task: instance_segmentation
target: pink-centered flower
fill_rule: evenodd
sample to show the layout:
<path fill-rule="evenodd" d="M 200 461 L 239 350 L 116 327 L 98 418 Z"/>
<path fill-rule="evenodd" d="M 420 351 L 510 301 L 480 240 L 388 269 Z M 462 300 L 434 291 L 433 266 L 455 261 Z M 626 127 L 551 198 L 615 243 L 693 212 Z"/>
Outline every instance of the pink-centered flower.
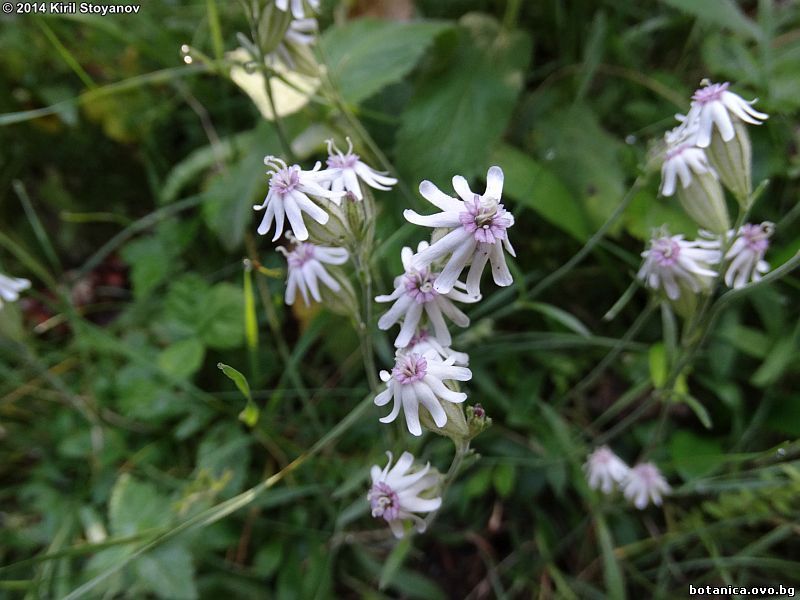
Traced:
<path fill-rule="evenodd" d="M 0 274 L 0 309 L 2 309 L 4 302 L 13 302 L 19 299 L 19 293 L 31 287 L 31 283 L 29 280 L 21 278 L 15 278 Z"/>
<path fill-rule="evenodd" d="M 263 204 L 254 206 L 255 210 L 267 209 L 257 232 L 261 235 L 267 234 L 275 220 L 274 242 L 283 234 L 285 217 L 287 218 L 293 233 L 298 240 L 303 241 L 308 239 L 308 231 L 302 217 L 304 212 L 320 224 L 327 223 L 329 216 L 327 212 L 312 200 L 312 196 L 318 199 L 326 198 L 338 203 L 344 194 L 340 192 L 333 192 L 322 187 L 319 182 L 328 176 L 325 172 L 320 171 L 321 163 L 317 163 L 311 171 L 302 170 L 299 165 L 288 166 L 283 160 L 268 155 L 264 161 L 269 168 L 267 172 L 270 176 L 268 193 Z"/>
<path fill-rule="evenodd" d="M 686 117 L 689 122 L 697 121 L 698 130 L 696 140 L 697 146 L 704 148 L 709 146 L 715 125 L 723 141 L 730 141 L 736 135 L 732 119 L 738 119 L 747 123 L 757 125 L 768 118 L 767 114 L 759 112 L 752 107 L 756 100 L 747 101 L 729 90 L 729 82 L 723 83 L 710 83 L 696 90 L 693 96 L 690 110 Z"/>
<path fill-rule="evenodd" d="M 622 483 L 622 489 L 625 497 L 635 505 L 637 509 L 643 510 L 650 502 L 659 507 L 662 503 L 662 496 L 667 494 L 672 490 L 655 464 L 647 462 L 638 464 L 629 470 Z"/>
<path fill-rule="evenodd" d="M 348 147 L 347 152 L 342 152 L 331 140 L 327 140 L 329 156 L 327 160 L 327 168 L 328 178 L 325 185 L 333 192 L 350 192 L 358 201 L 363 200 L 363 193 L 359 183 L 359 179 L 373 189 L 388 190 L 397 183 L 397 179 L 390 177 L 385 173 L 375 170 L 362 161 L 359 155 L 353 152 L 353 146 L 351 140 L 347 138 Z"/>
<path fill-rule="evenodd" d="M 334 292 L 338 292 L 342 289 L 338 281 L 328 273 L 323 264 L 340 265 L 346 262 L 348 258 L 348 251 L 342 248 L 326 247 L 306 242 L 296 244 L 291 252 L 286 251 L 282 246 L 277 249 L 287 257 L 288 267 L 288 276 L 285 297 L 286 304 L 292 305 L 296 298 L 297 291 L 299 290 L 305 304 L 310 305 L 309 296 L 319 303 L 323 300 L 320 291 L 320 282 Z"/>
<path fill-rule="evenodd" d="M 700 242 L 684 240 L 682 235 L 669 236 L 665 235 L 651 240 L 649 248 L 642 253 L 644 262 L 637 275 L 651 289 L 664 291 L 669 299 L 677 301 L 683 288 L 695 293 L 707 288 L 717 274 L 710 266 L 719 262 L 720 251 Z"/>
<path fill-rule="evenodd" d="M 742 226 L 726 254 L 726 258 L 729 262 L 724 278 L 726 285 L 738 289 L 750 282 L 759 281 L 763 275 L 769 271 L 770 266 L 763 258 L 769 246 L 769 240 L 774 230 L 774 223 L 764 222 L 759 225 L 751 224 L 746 224 Z M 733 236 L 733 230 L 729 234 Z"/>
<path fill-rule="evenodd" d="M 592 452 L 588 457 L 583 469 L 587 476 L 588 484 L 591 489 L 599 489 L 605 494 L 611 493 L 615 486 L 621 483 L 629 472 L 629 468 L 625 462 L 606 446 L 601 446 Z"/>
<path fill-rule="evenodd" d="M 417 331 L 403 350 L 404 353 L 414 353 L 422 355 L 431 352 L 440 359 L 444 361 L 452 357 L 456 366 L 469 366 L 469 356 L 467 353 L 455 351 L 448 346 L 443 346 L 427 329 L 423 328 Z"/>
<path fill-rule="evenodd" d="M 507 231 L 514 223 L 513 215 L 500 203 L 504 179 L 503 170 L 494 165 L 488 170 L 486 192 L 482 195 L 472 192 L 466 180 L 460 176 L 453 177 L 452 184 L 460 199 L 445 194 L 429 181 L 423 181 L 420 185 L 420 193 L 443 212 L 432 215 L 423 216 L 412 210 L 405 210 L 404 215 L 409 222 L 422 226 L 447 229 L 447 233 L 413 257 L 412 266 L 419 270 L 431 266 L 435 261 L 446 260 L 434 283 L 434 289 L 440 293 L 447 293 L 454 287 L 465 267 L 471 263 L 466 282 L 467 293 L 471 296 L 477 296 L 480 292 L 480 279 L 487 262 L 491 262 L 491 271 L 496 285 L 507 286 L 514 282 L 506 262 L 504 249 L 511 255 L 516 256 L 507 235 Z"/>
<path fill-rule="evenodd" d="M 676 181 L 679 180 L 683 189 L 688 188 L 692 181 L 692 174 L 715 173 L 709 163 L 704 150 L 695 145 L 697 130 L 696 124 L 690 125 L 686 122 L 665 134 L 667 148 L 662 166 L 662 179 L 660 193 L 666 197 L 672 196 L 676 190 Z"/>
<path fill-rule="evenodd" d="M 401 258 L 405 273 L 394 279 L 395 290 L 392 294 L 376 296 L 375 300 L 380 303 L 394 302 L 390 309 L 378 320 L 378 327 L 382 330 L 387 330 L 402 319 L 402 325 L 395 342 L 395 347 L 402 348 L 408 345 L 424 315 L 432 327 L 438 341 L 445 346 L 450 346 L 452 339 L 445 321 L 445 316 L 460 327 L 467 327 L 470 323 L 469 318 L 452 303 L 454 302 L 473 303 L 480 300 L 480 296 L 471 296 L 455 288 L 459 287 L 464 288 L 464 284 L 456 282 L 454 288 L 443 294 L 436 290 L 435 283 L 439 274 L 431 271 L 430 266 L 418 269 L 413 266 L 413 251 L 408 247 L 404 247 L 401 252 Z M 424 252 L 428 247 L 427 242 L 421 242 L 418 247 L 418 252 Z"/>
<path fill-rule="evenodd" d="M 471 380 L 472 374 L 468 368 L 455 366 L 455 358 L 451 357 L 443 361 L 433 352 L 423 354 L 397 352 L 395 367 L 390 372 L 384 370 L 380 372 L 380 378 L 386 385 L 386 389 L 377 395 L 374 401 L 377 406 L 383 406 L 394 400 L 393 407 L 389 415 L 380 419 L 383 424 L 395 421 L 402 407 L 409 432 L 418 437 L 422 434 L 419 416 L 420 405 L 429 412 L 437 427 L 442 428 L 447 424 L 447 416 L 441 402 L 462 403 L 467 397 L 466 393 L 455 392 L 443 383 L 448 380 L 465 381 Z"/>
<path fill-rule="evenodd" d="M 386 466 L 382 469 L 377 465 L 372 466 L 370 471 L 372 486 L 367 496 L 373 517 L 385 519 L 396 538 L 402 538 L 405 533 L 405 523 L 410 521 L 421 534 L 426 528 L 426 522 L 415 513 L 428 513 L 439 509 L 442 503 L 442 498 L 436 495 L 442 479 L 440 474 L 428 464 L 422 466 L 414 463 L 414 456 L 408 452 L 404 452 L 392 467 L 392 452 L 387 452 L 389 460 Z"/>

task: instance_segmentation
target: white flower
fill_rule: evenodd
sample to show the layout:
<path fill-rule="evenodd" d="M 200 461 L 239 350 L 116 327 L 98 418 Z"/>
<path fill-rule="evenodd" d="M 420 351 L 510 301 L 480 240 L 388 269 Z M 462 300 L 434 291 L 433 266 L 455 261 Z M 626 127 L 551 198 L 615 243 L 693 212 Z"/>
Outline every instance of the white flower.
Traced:
<path fill-rule="evenodd" d="M 317 163 L 311 171 L 304 171 L 297 165 L 288 166 L 283 160 L 268 155 L 263 161 L 270 168 L 267 172 L 270 176 L 269 191 L 263 204 L 254 206 L 255 210 L 267 209 L 258 230 L 259 235 L 267 234 L 275 219 L 275 234 L 272 241 L 277 240 L 283 233 L 285 217 L 288 218 L 291 228 L 296 238 L 301 241 L 308 239 L 308 232 L 301 213 L 305 212 L 320 224 L 326 224 L 329 218 L 328 213 L 312 201 L 309 195 L 325 198 L 338 202 L 343 194 L 329 191 L 319 185 L 319 179 L 326 177 L 325 173 L 319 171 L 321 164 Z"/>
<path fill-rule="evenodd" d="M 413 257 L 413 268 L 422 269 L 439 259 L 450 256 L 434 284 L 434 289 L 440 293 L 447 293 L 452 289 L 466 265 L 472 262 L 466 282 L 467 293 L 473 297 L 480 293 L 480 279 L 487 261 L 491 261 L 493 279 L 497 285 L 507 286 L 514 282 L 507 266 L 503 247 L 514 257 L 514 251 L 508 239 L 506 230 L 514 224 L 513 214 L 505 210 L 500 202 L 504 179 L 503 172 L 498 166 L 492 166 L 487 173 L 487 187 L 484 196 L 472 192 L 466 180 L 460 176 L 453 177 L 453 186 L 462 200 L 456 199 L 445 194 L 429 181 L 423 181 L 420 185 L 420 193 L 443 212 L 425 217 L 409 209 L 404 212 L 405 218 L 412 223 L 433 228 L 446 228 L 450 231 L 423 251 Z"/>
<path fill-rule="evenodd" d="M 687 131 L 686 126 L 682 125 L 665 134 L 667 148 L 661 172 L 662 178 L 660 193 L 666 197 L 672 196 L 676 190 L 676 179 L 680 179 L 682 189 L 688 188 L 692 181 L 692 173 L 699 174 L 714 173 L 708 161 L 704 150 L 695 146 L 693 138 L 695 132 Z"/>
<path fill-rule="evenodd" d="M 639 464 L 630 469 L 622 484 L 623 493 L 628 500 L 633 502 L 636 507 L 641 510 L 645 508 L 650 501 L 656 506 L 660 506 L 662 502 L 662 494 L 666 495 L 672 490 L 658 469 L 653 463 L 648 462 Z"/>
<path fill-rule="evenodd" d="M 452 350 L 449 346 L 445 347 L 434 337 L 430 335 L 427 329 L 423 328 L 418 330 L 408 344 L 402 351 L 407 354 L 414 353 L 421 355 L 432 352 L 443 361 L 452 357 L 455 365 L 460 366 L 469 366 L 469 354 Z"/>
<path fill-rule="evenodd" d="M 4 302 L 15 302 L 19 297 L 19 293 L 24 290 L 30 288 L 31 283 L 28 279 L 10 277 L 0 274 L 0 310 L 3 306 Z"/>
<path fill-rule="evenodd" d="M 358 201 L 363 200 L 363 194 L 359 182 L 359 178 L 369 186 L 379 190 L 390 190 L 393 185 L 397 183 L 397 179 L 388 176 L 384 173 L 374 170 L 361 160 L 359 155 L 354 153 L 351 140 L 347 137 L 348 149 L 345 154 L 334 144 L 332 139 L 327 140 L 329 156 L 327 160 L 328 172 L 330 177 L 326 182 L 331 190 L 337 192 L 343 191 L 352 193 Z"/>
<path fill-rule="evenodd" d="M 439 509 L 442 503 L 441 497 L 434 496 L 441 482 L 441 475 L 427 463 L 424 467 L 414 466 L 414 456 L 408 452 L 404 452 L 392 468 L 392 452 L 386 452 L 390 460 L 382 470 L 377 464 L 371 467 L 372 486 L 367 496 L 373 517 L 382 518 L 388 523 L 394 535 L 398 538 L 404 537 L 404 522 L 412 520 L 418 532 L 424 532 L 426 525 L 425 521 L 415 513 L 428 513 Z"/>
<path fill-rule="evenodd" d="M 696 294 L 708 286 L 717 274 L 710 266 L 719 262 L 719 250 L 709 246 L 707 242 L 688 241 L 683 239 L 683 235 L 665 236 L 651 240 L 649 249 L 641 253 L 645 260 L 637 275 L 651 289 L 664 291 L 669 299 L 676 300 L 680 297 L 682 287 L 687 287 Z"/>
<path fill-rule="evenodd" d="M 588 456 L 583 468 L 587 476 L 589 487 L 592 489 L 599 489 L 605 494 L 609 494 L 613 489 L 615 484 L 620 484 L 627 475 L 630 469 L 625 462 L 620 459 L 617 455 L 606 446 L 601 446 Z"/>
<path fill-rule="evenodd" d="M 472 376 L 471 371 L 464 367 L 454 366 L 455 359 L 451 357 L 443 362 L 433 351 L 425 355 L 397 352 L 395 366 L 390 373 L 384 370 L 380 372 L 381 380 L 386 383 L 386 389 L 376 396 L 374 401 L 377 406 L 384 406 L 394 398 L 393 408 L 389 415 L 380 419 L 383 424 L 395 421 L 402 407 L 408 429 L 414 435 L 419 437 L 422 433 L 419 416 L 419 407 L 420 403 L 427 410 L 438 428 L 443 428 L 447 422 L 447 416 L 441 402 L 462 403 L 467 397 L 466 393 L 455 392 L 444 385 L 443 380 L 469 381 Z"/>
<path fill-rule="evenodd" d="M 291 13 L 295 19 L 303 19 L 305 16 L 305 6 L 306 2 L 314 12 L 319 12 L 319 0 L 291 0 Z M 281 11 L 286 12 L 289 8 L 290 0 L 275 0 L 275 6 Z"/>
<path fill-rule="evenodd" d="M 378 320 L 378 327 L 382 330 L 389 329 L 402 318 L 403 323 L 395 342 L 395 347 L 402 348 L 409 344 L 420 322 L 423 312 L 432 326 L 438 341 L 445 346 L 450 346 L 452 339 L 444 319 L 444 315 L 460 327 L 469 327 L 470 319 L 454 305 L 453 301 L 472 303 L 480 300 L 480 296 L 470 296 L 462 291 L 453 289 L 443 294 L 435 289 L 434 282 L 440 274 L 432 272 L 428 267 L 417 269 L 412 265 L 413 251 L 408 247 L 404 247 L 400 253 L 405 273 L 394 280 L 395 291 L 391 294 L 378 296 L 374 299 L 378 302 L 394 302 L 393 306 Z M 418 247 L 418 252 L 424 252 L 428 247 L 427 242 L 421 242 Z M 465 287 L 459 281 L 454 286 Z"/>
<path fill-rule="evenodd" d="M 715 124 L 719 132 L 722 140 L 726 142 L 734 138 L 735 132 L 731 115 L 747 123 L 758 125 L 764 120 L 768 118 L 767 114 L 759 112 L 751 106 L 756 100 L 748 102 L 733 92 L 728 91 L 729 83 L 709 83 L 695 91 L 689 112 L 685 118 L 689 121 L 697 121 L 698 129 L 696 142 L 699 147 L 704 148 L 709 146 Z"/>
<path fill-rule="evenodd" d="M 285 295 L 285 303 L 291 306 L 294 302 L 298 288 L 306 305 L 310 304 L 308 292 L 317 303 L 322 301 L 319 285 L 319 281 L 334 292 L 339 292 L 342 286 L 326 270 L 322 263 L 340 265 L 346 262 L 348 258 L 348 251 L 342 248 L 326 247 L 306 242 L 304 243 L 297 243 L 292 251 L 288 252 L 282 247 L 277 248 L 287 257 L 288 267 L 288 277 Z"/>
<path fill-rule="evenodd" d="M 766 222 L 759 225 L 746 224 L 741 227 L 738 235 L 733 242 L 725 257 L 730 262 L 723 279 L 728 287 L 740 288 L 752 281 L 759 281 L 762 275 L 768 272 L 770 268 L 768 263 L 763 260 L 764 255 L 769 247 L 769 239 L 774 230 L 774 223 Z M 733 236 L 733 230 L 729 235 Z"/>

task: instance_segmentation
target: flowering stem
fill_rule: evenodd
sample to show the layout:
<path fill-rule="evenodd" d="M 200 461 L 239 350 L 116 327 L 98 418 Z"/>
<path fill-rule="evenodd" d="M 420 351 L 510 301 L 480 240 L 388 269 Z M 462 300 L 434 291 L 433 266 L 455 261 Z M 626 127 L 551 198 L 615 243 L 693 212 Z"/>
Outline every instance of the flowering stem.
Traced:
<path fill-rule="evenodd" d="M 449 468 L 443 479 L 440 492 L 443 502 L 449 488 L 455 480 L 465 458 L 468 454 L 470 449 L 470 444 L 469 440 L 462 440 L 458 442 L 454 441 L 456 450 L 453 459 Z M 442 508 L 428 514 L 425 520 L 426 526 L 430 526 Z"/>
<path fill-rule="evenodd" d="M 355 325 L 359 340 L 366 373 L 370 388 L 376 394 L 380 385 L 377 375 L 377 368 L 375 362 L 371 330 L 372 324 L 372 277 L 368 258 L 369 254 L 364 244 L 363 249 L 356 249 L 352 253 L 355 270 L 362 292 L 362 298 L 360 312 Z"/>

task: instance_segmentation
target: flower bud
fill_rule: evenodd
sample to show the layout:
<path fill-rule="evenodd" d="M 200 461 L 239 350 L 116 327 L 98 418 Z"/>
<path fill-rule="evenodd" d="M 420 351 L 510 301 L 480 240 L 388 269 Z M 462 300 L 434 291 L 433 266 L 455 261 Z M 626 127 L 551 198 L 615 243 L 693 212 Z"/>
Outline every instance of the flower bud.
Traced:
<path fill-rule="evenodd" d="M 685 188 L 678 186 L 677 196 L 686 213 L 702 228 L 720 234 L 730 230 L 730 221 L 722 187 L 716 175 L 710 172 L 695 173 L 689 186 Z"/>
<path fill-rule="evenodd" d="M 750 139 L 745 123 L 738 119 L 734 119 L 733 123 L 735 134 L 728 142 L 724 141 L 718 130 L 714 131 L 710 144 L 706 151 L 708 158 L 722 182 L 733 194 L 743 209 L 748 209 L 752 188 L 751 174 L 752 150 Z"/>
<path fill-rule="evenodd" d="M 492 419 L 486 415 L 486 413 L 481 404 L 476 404 L 473 406 L 468 406 L 466 409 L 467 424 L 469 429 L 469 439 L 472 439 L 490 427 L 492 423 Z"/>
<path fill-rule="evenodd" d="M 461 403 L 443 402 L 442 405 L 447 416 L 447 422 L 442 429 L 436 426 L 429 412 L 422 407 L 419 412 L 420 422 L 423 427 L 433 432 L 443 436 L 448 437 L 457 445 L 471 438 L 470 432 Z"/>
<path fill-rule="evenodd" d="M 277 9 L 273 3 L 268 2 L 265 6 L 261 15 L 258 25 L 258 36 L 262 52 L 267 55 L 275 51 L 284 40 L 292 20 L 291 14 Z"/>

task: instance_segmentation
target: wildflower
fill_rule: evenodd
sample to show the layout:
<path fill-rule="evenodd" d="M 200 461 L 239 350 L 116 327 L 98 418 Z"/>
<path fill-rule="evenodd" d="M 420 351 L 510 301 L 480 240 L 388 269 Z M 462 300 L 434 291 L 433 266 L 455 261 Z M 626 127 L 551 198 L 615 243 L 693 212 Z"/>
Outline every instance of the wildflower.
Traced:
<path fill-rule="evenodd" d="M 442 360 L 446 360 L 452 356 L 455 365 L 460 366 L 468 366 L 469 362 L 469 357 L 467 353 L 452 350 L 449 346 L 445 347 L 433 336 L 431 336 L 428 330 L 424 328 L 418 330 L 409 342 L 407 346 L 403 349 L 404 353 L 415 353 L 423 355 L 431 351 Z"/>
<path fill-rule="evenodd" d="M 340 283 L 327 272 L 323 264 L 342 265 L 348 258 L 348 251 L 342 248 L 326 247 L 306 242 L 297 244 L 291 252 L 287 252 L 285 248 L 279 246 L 278 250 L 286 256 L 288 264 L 288 277 L 285 295 L 285 303 L 291 306 L 294 302 L 298 288 L 306 305 L 310 304 L 308 292 L 317 303 L 322 301 L 319 284 L 320 281 L 333 292 L 338 292 L 342 289 Z"/>
<path fill-rule="evenodd" d="M 459 175 L 452 178 L 453 186 L 461 200 L 446 195 L 428 180 L 420 183 L 420 193 L 443 212 L 437 214 L 424 216 L 408 209 L 403 213 L 407 220 L 418 225 L 449 230 L 445 235 L 413 257 L 412 266 L 418 270 L 430 266 L 434 261 L 450 256 L 434 283 L 434 289 L 440 293 L 448 293 L 454 286 L 464 268 L 472 261 L 466 281 L 466 291 L 471 297 L 480 294 L 480 279 L 487 261 L 491 262 L 493 279 L 498 286 L 509 286 L 513 280 L 507 266 L 503 248 L 514 257 L 514 251 L 507 236 L 507 231 L 514 223 L 513 215 L 500 204 L 504 178 L 503 172 L 498 166 L 492 166 L 487 173 L 487 187 L 483 195 L 473 193 L 465 179 Z"/>
<path fill-rule="evenodd" d="M 606 446 L 601 446 L 595 450 L 588 456 L 583 468 L 587 476 L 589 487 L 595 490 L 599 488 L 604 494 L 610 494 L 616 484 L 620 484 L 627 475 L 630 470 L 626 463 L 619 458 L 611 449 Z"/>
<path fill-rule="evenodd" d="M 667 197 L 672 196 L 676 190 L 680 203 L 689 216 L 702 227 L 717 233 L 726 232 L 730 226 L 727 207 L 722 189 L 714 169 L 710 166 L 704 150 L 694 145 L 693 140 L 696 134 L 696 128 L 689 128 L 684 124 L 666 134 L 667 149 L 662 167 L 662 176 L 661 193 Z M 675 185 L 679 178 L 680 186 Z"/>
<path fill-rule="evenodd" d="M 651 289 L 664 291 L 670 300 L 677 300 L 683 291 L 688 290 L 696 294 L 709 287 L 712 279 L 717 276 L 711 265 L 719 262 L 719 251 L 701 242 L 684 240 L 682 235 L 664 235 L 651 240 L 649 249 L 641 253 L 645 260 L 637 275 Z"/>
<path fill-rule="evenodd" d="M 437 428 L 443 428 L 447 423 L 447 415 L 441 402 L 460 403 L 467 399 L 467 394 L 450 390 L 443 382 L 447 380 L 466 381 L 471 380 L 472 374 L 469 368 L 454 366 L 455 359 L 451 357 L 443 361 L 431 352 L 424 355 L 398 352 L 395 366 L 390 373 L 384 370 L 380 372 L 381 379 L 388 386 L 375 399 L 376 406 L 384 406 L 393 398 L 394 404 L 389 415 L 380 419 L 383 424 L 395 421 L 402 407 L 409 432 L 416 436 L 420 436 L 422 432 L 420 423 L 419 410 L 420 403 L 429 412 Z"/>
<path fill-rule="evenodd" d="M 296 19 L 303 19 L 305 16 L 305 4 L 308 4 L 313 11 L 318 12 L 319 8 L 319 0 L 291 0 L 291 10 L 292 16 Z M 275 0 L 275 6 L 281 11 L 286 12 L 289 8 L 290 0 Z"/>
<path fill-rule="evenodd" d="M 387 452 L 389 460 L 386 466 L 382 469 L 376 464 L 370 470 L 372 486 L 367 496 L 373 518 L 383 518 L 388 524 L 396 538 L 404 537 L 404 522 L 412 521 L 418 532 L 424 532 L 426 525 L 425 521 L 415 513 L 428 513 L 439 509 L 443 499 L 434 495 L 441 482 L 441 475 L 427 463 L 424 467 L 414 466 L 414 457 L 410 452 L 404 452 L 392 468 L 392 452 Z"/>
<path fill-rule="evenodd" d="M 458 326 L 467 327 L 471 320 L 454 305 L 453 301 L 472 303 L 480 300 L 480 296 L 470 296 L 460 290 L 452 289 L 445 293 L 441 293 L 435 289 L 435 282 L 439 274 L 431 271 L 429 267 L 418 269 L 413 266 L 413 251 L 408 247 L 404 247 L 401 252 L 401 259 L 406 273 L 394 279 L 395 290 L 392 294 L 378 296 L 374 299 L 378 302 L 394 302 L 393 306 L 378 320 L 378 327 L 382 330 L 389 329 L 402 318 L 403 323 L 395 342 L 395 347 L 402 348 L 409 344 L 424 312 L 432 326 L 438 341 L 445 346 L 449 346 L 452 340 L 443 316 L 446 316 Z M 425 252 L 428 247 L 427 242 L 421 242 L 418 247 L 418 252 Z M 459 281 L 454 286 L 465 287 Z"/>
<path fill-rule="evenodd" d="M 383 190 L 390 190 L 393 185 L 397 183 L 397 179 L 388 176 L 384 173 L 374 170 L 361 160 L 360 156 L 354 153 L 351 140 L 347 137 L 348 147 L 347 152 L 343 153 L 334 143 L 332 139 L 327 140 L 329 156 L 327 160 L 328 171 L 330 177 L 326 184 L 333 192 L 351 192 L 358 201 L 363 200 L 363 194 L 359 183 L 359 179 L 374 189 Z"/>
<path fill-rule="evenodd" d="M 729 263 L 724 277 L 725 285 L 739 289 L 751 281 L 759 281 L 762 275 L 769 271 L 769 264 L 762 259 L 769 246 L 769 239 L 774 230 L 774 223 L 765 222 L 759 225 L 746 224 L 741 227 L 737 236 L 725 256 Z M 734 232 L 730 232 L 732 236 Z"/>
<path fill-rule="evenodd" d="M 270 168 L 267 172 L 270 176 L 269 191 L 263 204 L 254 206 L 255 210 L 267 209 L 258 230 L 259 235 L 267 234 L 275 219 L 275 234 L 272 241 L 277 240 L 283 232 L 285 216 L 288 220 L 293 233 L 300 242 L 308 239 L 308 231 L 303 220 L 303 211 L 323 226 L 329 219 L 328 213 L 312 201 L 309 195 L 333 200 L 339 202 L 343 194 L 339 192 L 332 192 L 321 187 L 318 182 L 326 176 L 319 170 L 321 166 L 318 162 L 312 170 L 304 171 L 297 165 L 288 166 L 283 160 L 268 155 L 263 161 Z"/>
<path fill-rule="evenodd" d="M 24 290 L 30 288 L 31 284 L 29 280 L 21 278 L 15 278 L 0 274 L 0 309 L 2 309 L 4 302 L 15 302 L 19 297 L 19 293 Z"/>
<path fill-rule="evenodd" d="M 751 107 L 757 100 L 748 102 L 735 93 L 728 91 L 729 83 L 712 83 L 705 81 L 705 85 L 695 91 L 692 97 L 693 101 L 687 118 L 691 121 L 696 119 L 698 124 L 697 145 L 702 148 L 708 147 L 711 141 L 714 126 L 715 124 L 723 141 L 728 142 L 735 137 L 734 120 L 737 119 L 747 123 L 757 125 L 768 118 L 767 114 L 760 112 Z"/>
<path fill-rule="evenodd" d="M 641 510 L 645 508 L 650 501 L 656 506 L 660 506 L 662 502 L 662 494 L 666 495 L 672 490 L 658 469 L 652 462 L 638 464 L 630 469 L 622 483 L 622 488 L 626 499 L 633 502 L 636 507 Z"/>

